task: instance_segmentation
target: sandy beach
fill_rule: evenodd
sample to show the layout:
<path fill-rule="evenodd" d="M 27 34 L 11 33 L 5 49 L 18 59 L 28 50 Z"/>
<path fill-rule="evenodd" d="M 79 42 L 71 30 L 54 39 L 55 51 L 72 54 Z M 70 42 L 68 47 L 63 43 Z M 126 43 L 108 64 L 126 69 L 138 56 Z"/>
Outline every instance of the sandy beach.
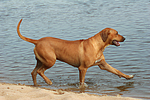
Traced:
<path fill-rule="evenodd" d="M 49 90 L 36 87 L 27 86 L 23 85 L 14 84 L 0 83 L 0 100 L 140 100 L 138 99 L 127 97 L 121 97 L 120 95 L 116 96 L 103 96 L 93 95 L 85 93 L 80 93 L 68 92 L 60 90 Z"/>

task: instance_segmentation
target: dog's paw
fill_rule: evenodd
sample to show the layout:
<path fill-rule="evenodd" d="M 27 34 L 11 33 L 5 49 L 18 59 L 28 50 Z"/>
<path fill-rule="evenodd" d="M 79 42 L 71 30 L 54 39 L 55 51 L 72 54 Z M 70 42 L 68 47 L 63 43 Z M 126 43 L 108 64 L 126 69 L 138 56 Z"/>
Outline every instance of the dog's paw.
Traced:
<path fill-rule="evenodd" d="M 80 89 L 87 88 L 89 86 L 85 83 L 80 83 L 78 88 Z"/>
<path fill-rule="evenodd" d="M 129 76 L 125 79 L 129 80 L 133 78 L 134 78 L 135 75 L 127 75 Z"/>
<path fill-rule="evenodd" d="M 45 82 L 49 85 L 52 85 L 52 82 L 49 80 L 48 80 Z"/>

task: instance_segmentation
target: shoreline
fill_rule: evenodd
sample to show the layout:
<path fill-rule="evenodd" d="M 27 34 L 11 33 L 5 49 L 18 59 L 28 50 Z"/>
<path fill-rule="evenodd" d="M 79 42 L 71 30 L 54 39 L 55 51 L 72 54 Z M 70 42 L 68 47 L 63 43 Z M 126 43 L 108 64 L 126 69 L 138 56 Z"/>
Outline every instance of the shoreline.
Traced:
<path fill-rule="evenodd" d="M 93 100 L 91 99 L 96 100 L 142 100 L 140 99 L 128 97 L 121 97 L 120 95 L 114 96 L 106 96 L 108 95 L 104 96 L 84 93 L 79 93 L 64 91 L 60 89 L 54 90 L 41 88 L 39 87 L 28 86 L 20 84 L 14 84 L 4 83 L 0 83 L 0 100 Z"/>

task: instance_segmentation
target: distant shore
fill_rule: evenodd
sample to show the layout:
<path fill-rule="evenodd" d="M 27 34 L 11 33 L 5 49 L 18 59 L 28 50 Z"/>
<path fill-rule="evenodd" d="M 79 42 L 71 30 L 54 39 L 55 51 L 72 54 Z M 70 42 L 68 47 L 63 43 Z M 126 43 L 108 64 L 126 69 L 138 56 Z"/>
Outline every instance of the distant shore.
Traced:
<path fill-rule="evenodd" d="M 68 92 L 64 91 L 57 89 L 59 90 L 49 90 L 36 87 L 27 86 L 23 85 L 10 84 L 4 83 L 0 83 L 0 100 L 141 100 L 139 99 L 127 97 L 122 97 L 118 95 L 119 96 L 103 96 L 93 95 L 85 93 L 80 93 Z"/>

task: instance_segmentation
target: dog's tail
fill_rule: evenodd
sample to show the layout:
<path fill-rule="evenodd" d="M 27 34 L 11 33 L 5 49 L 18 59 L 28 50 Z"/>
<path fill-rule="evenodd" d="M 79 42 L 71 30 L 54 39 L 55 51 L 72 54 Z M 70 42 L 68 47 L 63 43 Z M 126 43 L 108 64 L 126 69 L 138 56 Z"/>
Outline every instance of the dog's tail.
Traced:
<path fill-rule="evenodd" d="M 21 34 L 19 28 L 22 21 L 22 19 L 21 19 L 18 24 L 17 28 L 17 32 L 20 38 L 28 42 L 32 43 L 36 45 L 38 40 L 31 39 L 23 36 Z"/>

